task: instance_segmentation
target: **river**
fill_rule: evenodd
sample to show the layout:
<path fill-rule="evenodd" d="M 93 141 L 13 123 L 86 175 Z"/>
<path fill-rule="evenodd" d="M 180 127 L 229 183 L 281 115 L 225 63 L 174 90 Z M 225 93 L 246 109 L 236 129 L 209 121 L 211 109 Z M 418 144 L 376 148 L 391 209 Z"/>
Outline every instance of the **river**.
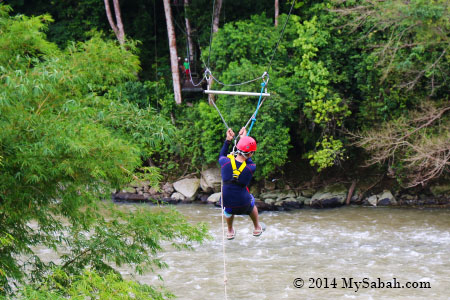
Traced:
<path fill-rule="evenodd" d="M 264 212 L 259 217 L 267 226 L 267 231 L 259 238 L 253 237 L 251 223 L 249 217 L 236 217 L 235 222 L 236 236 L 235 240 L 225 242 L 228 299 L 306 299 L 378 299 L 411 299 L 450 300 L 450 210 L 396 208 L 344 207 L 336 209 L 305 209 L 286 212 Z M 161 256 L 169 264 L 169 268 L 158 272 L 164 279 L 163 284 L 180 299 L 225 299 L 224 272 L 220 209 L 207 205 L 177 205 L 178 210 L 191 222 L 207 222 L 213 239 L 195 247 L 195 251 L 180 251 L 170 248 Z M 158 286 L 162 283 L 154 273 L 135 277 L 141 282 Z M 293 286 L 296 278 L 302 278 L 304 285 L 301 289 Z M 129 276 L 127 269 L 120 269 L 125 276 Z M 418 286 L 423 288 L 408 288 L 407 285 Z M 296 284 L 302 282 L 297 279 Z"/>

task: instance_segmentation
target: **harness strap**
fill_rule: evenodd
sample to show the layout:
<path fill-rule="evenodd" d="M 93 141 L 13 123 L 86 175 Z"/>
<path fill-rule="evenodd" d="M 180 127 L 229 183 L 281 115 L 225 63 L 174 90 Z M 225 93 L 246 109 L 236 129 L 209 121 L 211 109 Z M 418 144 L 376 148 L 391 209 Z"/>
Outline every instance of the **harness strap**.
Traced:
<path fill-rule="evenodd" d="M 223 181 L 223 184 L 226 185 L 235 185 L 239 186 L 243 188 L 248 187 L 244 184 L 239 182 L 238 180 L 234 179 L 233 180 L 225 181 Z"/>
<path fill-rule="evenodd" d="M 237 169 L 236 164 L 235 158 L 233 154 L 226 155 L 230 160 L 233 171 L 233 178 L 237 180 L 239 176 L 242 172 L 246 166 L 246 162 L 244 161 L 239 168 L 240 169 Z"/>

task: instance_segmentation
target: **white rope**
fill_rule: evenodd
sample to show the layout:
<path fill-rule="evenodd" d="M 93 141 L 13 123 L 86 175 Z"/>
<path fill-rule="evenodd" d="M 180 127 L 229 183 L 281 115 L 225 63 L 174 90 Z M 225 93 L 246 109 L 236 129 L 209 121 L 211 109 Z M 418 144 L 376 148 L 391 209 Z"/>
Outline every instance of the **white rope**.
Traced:
<path fill-rule="evenodd" d="M 223 116 L 220 111 L 216 105 L 214 100 L 212 98 L 210 101 L 213 105 L 217 111 L 222 120 L 222 121 L 224 124 L 227 130 L 229 129 L 227 128 L 230 128 L 226 122 Z"/>
<path fill-rule="evenodd" d="M 254 82 L 258 80 L 263 80 L 267 73 L 265 71 L 263 75 L 258 77 L 251 80 L 246 81 L 244 82 L 233 84 L 226 84 L 217 79 L 211 72 L 208 68 L 206 71 L 214 80 L 215 81 L 220 84 L 224 86 L 239 86 L 248 84 L 252 82 Z"/>
<path fill-rule="evenodd" d="M 223 181 L 222 179 L 221 186 L 221 201 L 220 199 L 221 205 L 221 213 L 222 219 L 221 217 L 222 223 L 222 241 L 223 255 L 224 275 L 224 292 L 225 300 L 229 299 L 228 298 L 227 293 L 227 281 L 226 262 L 225 242 L 225 235 L 224 216 L 223 197 Z"/>

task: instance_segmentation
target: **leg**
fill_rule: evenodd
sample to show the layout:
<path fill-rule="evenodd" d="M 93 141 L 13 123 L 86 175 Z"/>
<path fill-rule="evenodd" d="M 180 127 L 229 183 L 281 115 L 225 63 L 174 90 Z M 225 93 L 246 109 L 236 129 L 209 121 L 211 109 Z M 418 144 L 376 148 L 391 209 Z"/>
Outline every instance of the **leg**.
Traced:
<path fill-rule="evenodd" d="M 234 239 L 235 235 L 235 231 L 233 227 L 234 214 L 229 216 L 225 215 L 226 220 L 228 229 L 227 232 L 226 236 L 228 240 L 230 240 Z"/>
<path fill-rule="evenodd" d="M 228 234 L 233 234 L 233 227 L 234 215 L 231 215 L 231 217 L 225 217 L 227 224 L 228 230 Z"/>
<path fill-rule="evenodd" d="M 256 231 L 257 230 L 261 230 L 261 227 L 259 223 L 259 219 L 258 210 L 255 204 L 253 207 L 253 209 L 249 216 L 253 222 Z"/>

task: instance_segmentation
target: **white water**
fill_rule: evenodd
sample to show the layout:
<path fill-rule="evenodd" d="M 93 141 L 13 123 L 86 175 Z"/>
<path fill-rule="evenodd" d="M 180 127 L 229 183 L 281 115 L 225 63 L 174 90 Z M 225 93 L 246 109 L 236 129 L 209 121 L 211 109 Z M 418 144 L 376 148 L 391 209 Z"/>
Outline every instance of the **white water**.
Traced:
<path fill-rule="evenodd" d="M 259 217 L 267 226 L 267 231 L 259 238 L 252 237 L 251 222 L 247 216 L 235 218 L 236 240 L 226 242 L 227 291 L 229 299 L 359 299 L 370 300 L 421 299 L 450 300 L 450 210 L 431 210 L 353 207 L 345 207 L 340 209 L 320 210 L 305 209 L 288 212 L 264 212 Z M 223 265 L 220 209 L 205 205 L 180 205 L 176 208 L 183 213 L 190 222 L 208 222 L 213 239 L 195 247 L 195 251 L 185 251 L 169 250 L 161 256 L 169 265 L 169 269 L 158 272 L 164 279 L 163 285 L 175 294 L 180 299 L 224 299 Z M 408 281 L 430 282 L 431 288 L 425 289 L 399 288 L 395 289 L 381 288 L 342 288 L 342 278 L 350 278 L 357 282 L 366 277 L 371 281 L 381 280 L 392 282 L 394 277 L 403 285 Z M 331 280 L 336 277 L 336 288 L 309 288 L 309 278 L 319 278 Z M 161 286 L 161 282 L 155 274 L 135 277 L 143 283 Z M 302 288 L 294 288 L 293 280 L 302 277 L 306 285 Z M 121 269 L 124 275 L 130 274 L 126 269 Z"/>

